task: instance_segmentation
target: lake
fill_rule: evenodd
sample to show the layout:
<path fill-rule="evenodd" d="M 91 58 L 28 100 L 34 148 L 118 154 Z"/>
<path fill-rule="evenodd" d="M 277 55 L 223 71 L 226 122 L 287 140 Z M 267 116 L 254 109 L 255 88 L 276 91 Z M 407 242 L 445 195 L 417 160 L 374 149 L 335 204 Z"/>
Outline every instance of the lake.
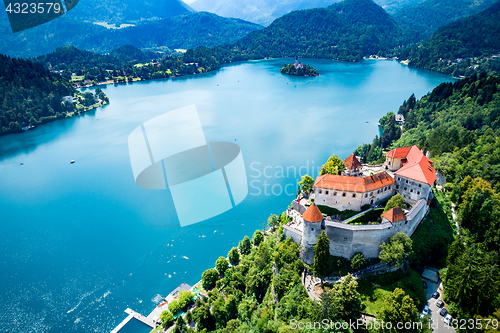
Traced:
<path fill-rule="evenodd" d="M 110 99 L 110 104 L 77 117 L 52 122 L 24 133 L 0 137 L 0 314 L 0 332 L 108 332 L 127 316 L 123 311 L 128 307 L 147 315 L 161 298 L 183 282 L 193 284 L 199 280 L 203 271 L 211 267 L 246 235 L 250 236 L 267 221 L 269 215 L 283 212 L 293 200 L 301 174 L 318 175 L 318 169 L 333 152 L 345 159 L 358 145 L 371 142 L 378 133 L 377 120 L 389 111 L 395 111 L 413 92 L 418 99 L 442 82 L 455 81 L 451 77 L 427 71 L 409 68 L 394 61 L 373 60 L 351 63 L 314 59 L 301 59 L 304 63 L 312 65 L 321 75 L 317 77 L 291 77 L 280 74 L 279 69 L 293 58 L 232 64 L 216 72 L 173 79 L 101 87 Z M 249 191 L 245 200 L 233 209 L 206 221 L 180 228 L 170 190 L 146 190 L 135 185 L 128 150 L 128 136 L 135 128 L 151 118 L 195 103 L 207 141 L 233 142 L 240 146 L 246 169 Z M 196 210 L 199 203 L 193 202 L 192 209 Z"/>

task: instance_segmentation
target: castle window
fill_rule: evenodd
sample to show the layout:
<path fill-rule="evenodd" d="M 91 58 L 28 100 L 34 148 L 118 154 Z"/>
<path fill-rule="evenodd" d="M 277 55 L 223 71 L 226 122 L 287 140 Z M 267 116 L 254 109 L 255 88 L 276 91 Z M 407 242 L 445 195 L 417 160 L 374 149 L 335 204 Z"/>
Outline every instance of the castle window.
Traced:
<path fill-rule="evenodd" d="M 406 180 L 407 185 L 408 184 L 408 180 Z"/>
<path fill-rule="evenodd" d="M 328 195 L 329 193 L 329 191 L 325 191 L 325 194 Z"/>
<path fill-rule="evenodd" d="M 373 194 L 373 192 L 371 192 L 370 195 L 371 197 Z"/>
<path fill-rule="evenodd" d="M 420 183 L 418 186 L 421 187 L 422 187 Z"/>
<path fill-rule="evenodd" d="M 321 194 L 322 192 L 322 190 L 319 190 L 318 193 Z"/>
<path fill-rule="evenodd" d="M 366 194 L 364 196 L 366 199 L 368 195 Z"/>
<path fill-rule="evenodd" d="M 380 192 L 380 190 L 378 190 L 377 193 L 378 195 Z"/>
<path fill-rule="evenodd" d="M 314 228 L 311 228 L 312 231 L 314 231 Z"/>
<path fill-rule="evenodd" d="M 334 192 L 333 195 L 336 196 L 337 194 L 337 192 Z"/>
<path fill-rule="evenodd" d="M 346 193 L 343 193 L 342 196 L 345 197 L 346 195 Z"/>
<path fill-rule="evenodd" d="M 396 185 L 396 189 L 399 189 L 399 185 Z"/>
<path fill-rule="evenodd" d="M 344 237 L 344 240 L 346 240 L 348 239 Z"/>
<path fill-rule="evenodd" d="M 405 186 L 404 188 L 405 192 L 407 189 Z"/>
<path fill-rule="evenodd" d="M 413 189 L 410 189 L 410 192 L 413 193 Z"/>
<path fill-rule="evenodd" d="M 420 193 L 421 192 L 417 191 L 417 195 L 420 195 Z"/>
<path fill-rule="evenodd" d="M 352 197 L 355 198 L 356 196 L 356 194 L 353 194 Z"/>

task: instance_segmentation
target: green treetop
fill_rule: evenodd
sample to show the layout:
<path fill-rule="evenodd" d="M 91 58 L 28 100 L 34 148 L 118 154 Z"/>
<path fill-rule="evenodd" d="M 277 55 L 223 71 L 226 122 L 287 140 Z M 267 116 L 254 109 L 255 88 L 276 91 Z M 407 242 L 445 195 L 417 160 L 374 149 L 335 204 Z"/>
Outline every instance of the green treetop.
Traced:
<path fill-rule="evenodd" d="M 314 247 L 314 254 L 313 273 L 315 276 L 320 278 L 322 287 L 323 287 L 323 279 L 327 276 L 329 269 L 329 261 L 330 257 L 329 246 L 329 240 L 325 232 L 326 231 L 322 231 L 320 235 L 318 236 L 317 243 Z"/>
<path fill-rule="evenodd" d="M 298 184 L 300 188 L 301 191 L 308 193 L 312 190 L 314 183 L 314 179 L 308 175 L 307 174 L 303 176 L 302 176 L 301 180 Z"/>
<path fill-rule="evenodd" d="M 384 242 L 380 245 L 381 251 L 379 255 L 380 260 L 385 263 L 390 263 L 394 264 L 398 268 L 404 267 L 404 265 L 409 256 L 413 253 L 412 246 L 412 241 L 406 234 L 402 232 L 398 232 L 390 238 L 389 244 Z"/>
<path fill-rule="evenodd" d="M 219 272 L 215 269 L 212 268 L 207 270 L 202 274 L 202 284 L 204 289 L 207 290 L 212 289 L 215 285 L 215 284 L 219 277 Z"/>
<path fill-rule="evenodd" d="M 329 157 L 327 161 L 322 167 L 320 171 L 320 175 L 329 174 L 336 175 L 340 175 L 345 169 L 346 168 L 344 162 L 336 155 L 334 154 Z"/>
<path fill-rule="evenodd" d="M 252 241 L 254 244 L 254 245 L 258 246 L 264 239 L 264 236 L 260 230 L 256 230 L 253 236 Z"/>
<path fill-rule="evenodd" d="M 393 208 L 398 207 L 402 209 L 405 207 L 405 200 L 399 193 L 391 197 L 387 203 L 383 212 L 384 213 L 388 211 Z"/>
<path fill-rule="evenodd" d="M 228 256 L 228 258 L 231 264 L 234 265 L 238 264 L 238 263 L 240 259 L 239 253 L 237 248 L 235 247 L 234 247 L 229 251 Z"/>
<path fill-rule="evenodd" d="M 223 276 L 228 268 L 229 268 L 229 264 L 227 260 L 223 257 L 222 256 L 218 258 L 215 265 L 217 270 L 221 276 Z"/>
<path fill-rule="evenodd" d="M 393 333 L 410 332 L 414 332 L 410 330 L 397 329 L 397 323 L 410 323 L 418 320 L 418 311 L 411 296 L 405 294 L 404 290 L 397 288 L 394 291 L 386 296 L 381 307 L 377 313 L 377 322 L 392 322 L 392 329 L 382 331 L 385 332 Z"/>
<path fill-rule="evenodd" d="M 241 254 L 245 255 L 250 253 L 250 251 L 251 245 L 250 240 L 248 236 L 245 236 L 242 241 L 239 242 L 239 246 Z"/>

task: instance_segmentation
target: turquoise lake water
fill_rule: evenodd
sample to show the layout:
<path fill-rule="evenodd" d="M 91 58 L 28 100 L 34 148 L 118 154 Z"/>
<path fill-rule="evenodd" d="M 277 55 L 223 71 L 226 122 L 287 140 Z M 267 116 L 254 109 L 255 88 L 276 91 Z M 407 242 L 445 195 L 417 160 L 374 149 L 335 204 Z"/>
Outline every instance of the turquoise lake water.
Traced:
<path fill-rule="evenodd" d="M 127 316 L 123 311 L 128 307 L 147 315 L 159 301 L 158 295 L 165 296 L 182 282 L 193 284 L 199 280 L 203 271 L 213 266 L 219 256 L 223 256 L 245 236 L 262 227 L 271 213 L 280 214 L 292 200 L 301 174 L 317 175 L 317 169 L 333 152 L 344 159 L 361 143 L 370 143 L 378 133 L 377 120 L 389 111 L 395 111 L 413 92 L 418 99 L 442 82 L 453 81 L 452 77 L 421 70 L 411 69 L 394 61 L 368 60 L 356 64 L 313 59 L 302 59 L 322 73 L 319 77 L 290 77 L 279 74 L 280 66 L 294 59 L 274 60 L 234 64 L 212 73 L 170 80 L 106 86 L 102 88 L 112 101 L 109 105 L 76 117 L 50 123 L 25 133 L 0 137 L 0 332 L 108 332 Z M 237 207 L 207 221 L 180 228 L 169 190 L 146 190 L 135 185 L 128 153 L 127 139 L 131 131 L 145 121 L 169 111 L 192 104 L 196 105 L 207 141 L 233 142 L 240 145 L 247 172 L 250 194 Z"/>

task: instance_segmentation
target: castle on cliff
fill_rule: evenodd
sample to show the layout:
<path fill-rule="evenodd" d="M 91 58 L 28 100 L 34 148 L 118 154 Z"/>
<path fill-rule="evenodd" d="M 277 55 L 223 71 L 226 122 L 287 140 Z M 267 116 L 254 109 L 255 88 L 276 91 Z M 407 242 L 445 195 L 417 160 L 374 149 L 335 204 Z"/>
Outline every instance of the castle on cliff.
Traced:
<path fill-rule="evenodd" d="M 393 149 L 386 153 L 386 159 L 383 165 L 375 166 L 362 165 L 353 154 L 344 160 L 347 169 L 340 175 L 325 174 L 316 178 L 311 194 L 312 200 L 295 200 L 288 214 L 293 217 L 293 221 L 284 226 L 285 237 L 290 237 L 301 246 L 301 259 L 308 264 L 312 264 L 314 260 L 314 246 L 321 231 L 325 231 L 330 241 L 330 254 L 350 259 L 355 253 L 360 252 L 367 258 L 378 257 L 381 244 L 398 232 L 404 232 L 410 237 L 428 212 L 432 194 L 432 186 L 437 178 L 428 151 L 426 155 L 416 146 Z M 341 211 L 348 210 L 361 211 L 363 206 L 372 209 L 399 192 L 411 209 L 404 211 L 398 207 L 392 209 L 381 215 L 381 223 L 355 225 L 346 223 L 365 211 L 346 221 L 340 221 L 334 216 L 324 216 L 317 205 L 326 206 Z"/>

